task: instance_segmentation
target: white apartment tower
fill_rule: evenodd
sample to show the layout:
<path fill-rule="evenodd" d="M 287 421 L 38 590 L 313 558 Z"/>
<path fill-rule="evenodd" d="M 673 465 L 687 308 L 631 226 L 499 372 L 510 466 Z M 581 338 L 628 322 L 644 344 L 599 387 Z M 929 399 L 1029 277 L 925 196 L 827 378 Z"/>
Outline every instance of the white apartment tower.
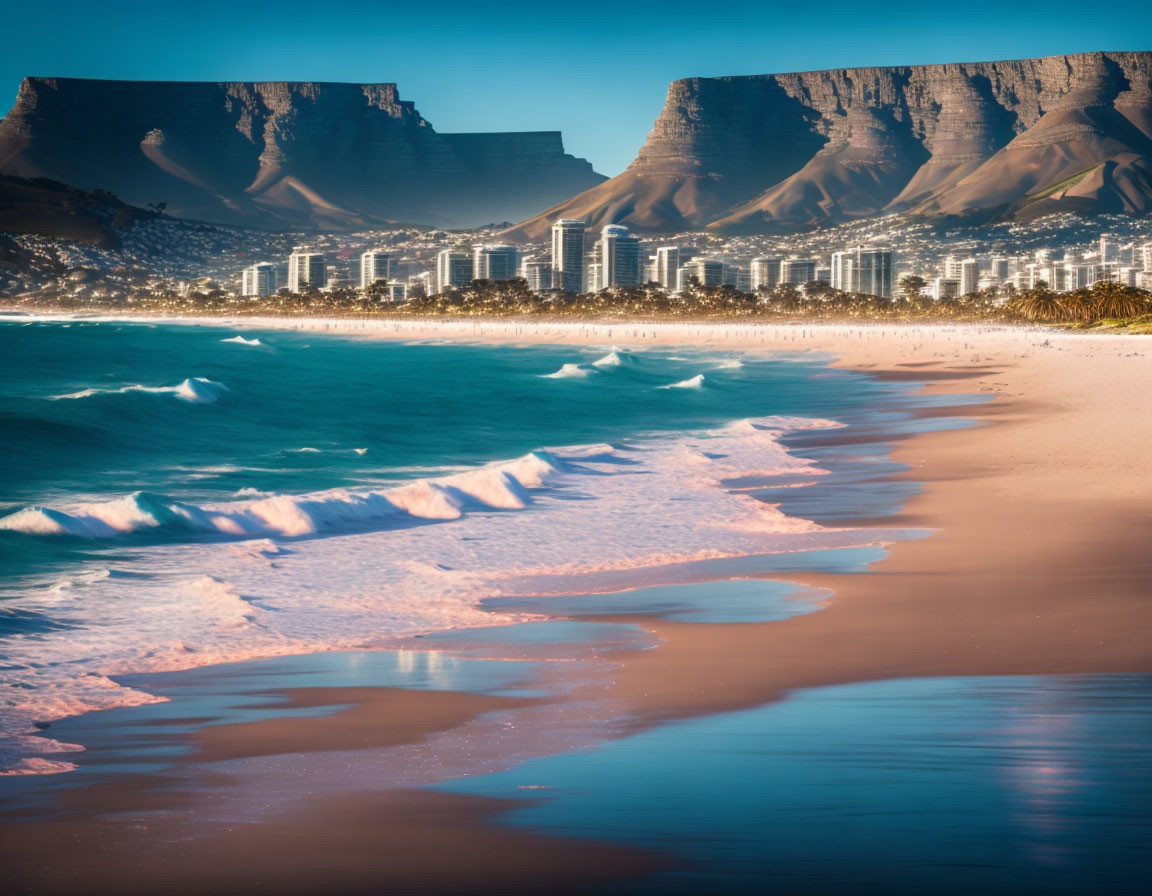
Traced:
<path fill-rule="evenodd" d="M 892 296 L 892 253 L 890 249 L 859 246 L 832 254 L 831 273 L 831 284 L 835 288 L 843 291 L 878 296 L 888 298 Z"/>
<path fill-rule="evenodd" d="M 673 246 L 663 246 L 656 249 L 654 277 L 654 281 L 658 283 L 667 290 L 674 290 L 676 286 L 676 278 L 677 272 L 681 266 L 681 251 L 679 247 Z"/>
<path fill-rule="evenodd" d="M 600 276 L 597 288 L 640 285 L 642 281 L 643 271 L 639 239 L 632 235 L 628 228 L 620 225 L 607 225 L 602 230 L 599 245 Z"/>
<path fill-rule="evenodd" d="M 437 255 L 436 282 L 436 293 L 443 293 L 452 287 L 468 285 L 473 278 L 473 261 L 468 255 L 462 252 L 447 249 L 440 251 Z"/>
<path fill-rule="evenodd" d="M 276 292 L 276 265 L 268 263 L 258 263 L 244 269 L 242 277 L 242 295 L 248 297 L 271 295 Z"/>
<path fill-rule="evenodd" d="M 787 258 L 781 261 L 780 283 L 796 286 L 802 286 L 816 279 L 816 270 L 818 263 L 816 259 Z M 835 268 L 832 275 L 835 276 Z"/>
<path fill-rule="evenodd" d="M 763 289 L 771 290 L 780 284 L 782 258 L 764 256 L 753 259 L 751 263 L 751 288 L 753 292 Z"/>
<path fill-rule="evenodd" d="M 473 279 L 480 280 L 503 281 L 515 279 L 518 275 L 518 251 L 514 246 L 506 245 L 486 245 L 475 247 L 473 251 Z"/>
<path fill-rule="evenodd" d="M 393 254 L 377 249 L 364 252 L 360 258 L 360 274 L 359 287 L 364 289 L 379 281 L 387 281 L 392 279 L 395 259 Z"/>
<path fill-rule="evenodd" d="M 288 288 L 291 293 L 299 293 L 308 288 L 321 289 L 327 285 L 327 268 L 325 256 L 321 253 L 313 252 L 306 247 L 295 247 L 289 258 L 288 275 Z"/>
<path fill-rule="evenodd" d="M 536 293 L 542 293 L 553 289 L 553 274 L 551 262 L 538 259 L 533 256 L 527 256 L 521 261 L 520 270 L 520 277 L 525 280 L 530 290 Z"/>
<path fill-rule="evenodd" d="M 552 263 L 554 287 L 568 292 L 579 293 L 584 287 L 585 221 L 576 219 L 558 219 L 552 227 Z"/>
<path fill-rule="evenodd" d="M 696 258 L 681 267 L 678 272 L 677 283 L 677 290 L 682 291 L 686 289 L 693 278 L 700 286 L 707 287 L 719 286 L 723 285 L 725 277 L 725 265 L 723 261 L 717 259 L 703 258 Z"/>

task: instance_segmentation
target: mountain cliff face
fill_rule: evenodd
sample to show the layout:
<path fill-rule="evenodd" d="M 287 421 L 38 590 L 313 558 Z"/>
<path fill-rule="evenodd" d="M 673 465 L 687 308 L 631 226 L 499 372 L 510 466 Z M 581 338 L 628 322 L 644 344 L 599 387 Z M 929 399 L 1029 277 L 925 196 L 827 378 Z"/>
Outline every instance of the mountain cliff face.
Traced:
<path fill-rule="evenodd" d="M 707 227 L 726 232 L 756 232 L 807 226 L 890 212 L 943 216 L 1028 218 L 1059 210 L 1152 213 L 1152 52 L 1082 54 L 1002 62 L 851 69 L 774 75 L 685 79 L 671 84 L 665 106 L 644 146 L 626 172 L 516 227 L 509 236 L 539 236 L 555 217 L 582 217 L 594 226 L 621 222 L 639 230 L 661 231 Z"/>
<path fill-rule="evenodd" d="M 438 134 L 409 101 L 400 101 L 395 84 L 136 82 L 29 77 L 23 83 L 13 110 L 0 122 L 0 173 L 58 179 L 82 188 L 110 190 L 135 206 L 164 202 L 172 214 L 211 221 L 269 227 L 358 227 L 388 221 L 464 227 L 522 217 L 605 180 L 585 161 L 565 154 L 559 133 Z"/>

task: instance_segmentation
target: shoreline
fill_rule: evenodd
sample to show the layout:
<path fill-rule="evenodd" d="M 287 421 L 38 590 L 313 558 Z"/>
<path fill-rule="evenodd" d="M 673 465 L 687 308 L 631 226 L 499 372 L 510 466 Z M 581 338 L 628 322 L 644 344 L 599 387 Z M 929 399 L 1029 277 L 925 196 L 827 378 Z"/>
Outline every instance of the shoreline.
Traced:
<path fill-rule="evenodd" d="M 802 325 L 786 325 L 784 335 L 771 325 L 645 324 L 652 340 L 632 343 L 616 324 L 581 325 L 583 332 L 556 331 L 550 323 L 526 335 L 524 324 L 507 324 L 502 333 L 431 329 L 440 338 L 499 342 L 552 341 L 600 345 L 609 340 L 640 348 L 705 328 L 713 342 L 675 342 L 686 347 L 807 349 L 835 354 L 836 366 L 882 377 L 927 382 L 932 393 L 995 393 L 995 401 L 946 409 L 981 422 L 973 428 L 920 433 L 894 443 L 889 456 L 911 468 L 896 477 L 924 483 L 924 491 L 885 525 L 932 527 L 933 537 L 890 544 L 888 557 L 863 573 L 771 577 L 834 592 L 821 611 L 771 623 L 705 624 L 629 616 L 661 640 L 655 649 L 623 652 L 611 682 L 596 684 L 594 696 L 620 701 L 636 728 L 775 701 L 796 689 L 891 678 L 1009 674 L 1152 672 L 1152 610 L 1148 602 L 1152 565 L 1146 547 L 1152 535 L 1152 475 L 1145 466 L 1152 449 L 1152 355 L 1139 338 L 959 325 Z M 493 828 L 490 815 L 477 811 L 459 835 L 475 845 Z M 650 859 L 613 853 L 621 871 L 651 867 Z M 502 874 L 490 857 L 476 854 L 474 867 L 496 880 Z M 563 874 L 558 867 L 540 871 L 550 886 Z M 294 823 L 308 828 L 307 806 Z M 337 808 L 335 818 L 362 817 Z M 194 323 L 239 327 L 238 322 Z"/>

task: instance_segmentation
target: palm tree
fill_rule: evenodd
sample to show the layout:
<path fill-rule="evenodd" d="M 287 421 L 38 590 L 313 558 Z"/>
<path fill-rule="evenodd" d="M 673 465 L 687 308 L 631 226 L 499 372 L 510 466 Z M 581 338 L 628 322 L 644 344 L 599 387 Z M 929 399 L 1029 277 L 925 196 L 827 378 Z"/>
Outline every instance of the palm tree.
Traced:
<path fill-rule="evenodd" d="M 1095 318 L 1126 318 L 1135 317 L 1149 310 L 1149 301 L 1134 289 L 1111 281 L 1099 281 L 1093 285 L 1091 292 L 1091 303 Z"/>
<path fill-rule="evenodd" d="M 1016 297 L 1009 303 L 1010 309 L 1027 320 L 1035 322 L 1051 322 L 1060 319 L 1063 315 L 1063 309 L 1058 295 L 1046 288 L 1041 287 L 1027 290 Z"/>

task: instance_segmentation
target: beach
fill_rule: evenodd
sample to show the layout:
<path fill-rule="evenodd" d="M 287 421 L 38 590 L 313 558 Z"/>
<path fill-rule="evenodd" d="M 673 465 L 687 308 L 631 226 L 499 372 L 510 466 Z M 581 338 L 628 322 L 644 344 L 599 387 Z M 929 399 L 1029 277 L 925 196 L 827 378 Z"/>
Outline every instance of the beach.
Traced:
<path fill-rule="evenodd" d="M 862 571 L 794 568 L 759 575 L 819 592 L 819 609 L 769 621 L 693 622 L 659 613 L 584 614 L 584 623 L 636 626 L 644 637 L 600 652 L 592 642 L 571 647 L 572 665 L 559 664 L 481 693 L 333 684 L 271 677 L 264 689 L 242 688 L 246 702 L 274 701 L 278 717 L 203 726 L 182 719 L 176 739 L 187 750 L 158 766 L 64 790 L 32 815 L 7 808 L 0 844 L 0 861 L 12 876 L 12 891 L 29 893 L 203 891 L 290 892 L 580 892 L 675 866 L 668 856 L 597 837 L 566 838 L 502 823 L 508 800 L 427 789 L 430 782 L 515 768 L 517 762 L 649 731 L 671 722 L 762 707 L 809 689 L 902 679 L 1152 674 L 1152 415 L 1152 345 L 1142 338 L 1053 332 L 1040 329 L 950 326 L 351 321 L 225 320 L 209 323 L 239 331 L 288 329 L 365 340 L 497 343 L 803 353 L 832 359 L 832 369 L 866 374 L 877 382 L 920 388 L 928 399 L 913 414 L 921 427 L 810 428 L 786 433 L 782 440 L 792 457 L 863 446 L 899 465 L 882 480 L 916 485 L 897 512 L 837 520 L 837 527 L 870 533 L 841 547 L 884 543 L 885 555 Z M 395 784 L 357 764 L 364 749 L 409 748 L 396 758 Z M 676 585 L 697 575 L 687 566 L 651 583 Z M 259 808 L 266 799 L 253 780 L 276 794 L 274 815 L 262 819 Z M 583 738 L 548 740 L 558 718 Z M 441 771 L 420 766 L 419 754 L 429 746 Z M 484 733 L 511 712 L 499 738 Z M 581 729 L 577 721 L 594 706 L 598 718 Z M 236 759 L 256 762 L 248 769 L 217 764 Z"/>

